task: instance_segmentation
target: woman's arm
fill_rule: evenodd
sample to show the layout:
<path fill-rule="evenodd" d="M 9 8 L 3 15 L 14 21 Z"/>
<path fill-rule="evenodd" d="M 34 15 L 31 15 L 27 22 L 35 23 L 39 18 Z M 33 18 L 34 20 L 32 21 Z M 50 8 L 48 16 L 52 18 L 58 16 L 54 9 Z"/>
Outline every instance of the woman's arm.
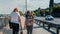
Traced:
<path fill-rule="evenodd" d="M 18 21 L 21 23 L 19 23 L 21 28 L 22 28 L 21 19 L 19 15 L 18 17 Z"/>
<path fill-rule="evenodd" d="M 8 18 L 9 22 L 11 20 L 11 16 L 9 16 Z"/>
<path fill-rule="evenodd" d="M 25 17 L 24 28 L 26 28 L 26 17 Z"/>
<path fill-rule="evenodd" d="M 33 24 L 34 22 L 34 16 L 33 18 Z"/>

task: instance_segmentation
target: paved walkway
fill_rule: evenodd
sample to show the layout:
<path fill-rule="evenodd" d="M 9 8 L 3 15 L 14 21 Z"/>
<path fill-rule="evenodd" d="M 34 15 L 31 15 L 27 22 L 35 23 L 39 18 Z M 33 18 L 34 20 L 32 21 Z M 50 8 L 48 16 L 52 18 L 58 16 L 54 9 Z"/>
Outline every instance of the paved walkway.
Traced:
<path fill-rule="evenodd" d="M 34 28 L 33 30 L 33 34 L 54 34 L 50 32 L 41 27 L 39 28 Z M 7 27 L 4 27 L 4 28 L 0 30 L 0 34 L 12 34 L 12 29 L 9 29 L 8 25 Z M 26 34 L 27 34 L 26 30 L 23 30 L 23 33 Z M 40 27 L 38 25 L 34 24 L 34 27 Z"/>
<path fill-rule="evenodd" d="M 33 34 L 55 34 L 52 32 L 48 31 L 42 27 L 40 27 L 34 23 L 34 25 Z M 9 23 L 7 26 L 2 29 L 0 29 L 0 34 L 12 34 L 12 29 L 9 28 Z M 26 30 L 23 30 L 23 34 L 27 34 Z M 23 16 L 22 24 L 24 24 L 24 20 L 23 22 L 24 18 Z M 35 28 L 38 27 L 40 28 Z"/>
<path fill-rule="evenodd" d="M 51 34 L 51 33 L 47 31 L 42 28 L 35 28 L 37 29 L 33 29 L 33 34 Z M 12 34 L 12 29 L 9 29 L 9 27 L 4 27 L 6 28 L 1 29 L 0 34 Z M 23 33 L 26 34 L 27 33 L 26 30 L 23 30 Z M 34 27 L 36 26 L 38 25 L 34 25 Z"/>

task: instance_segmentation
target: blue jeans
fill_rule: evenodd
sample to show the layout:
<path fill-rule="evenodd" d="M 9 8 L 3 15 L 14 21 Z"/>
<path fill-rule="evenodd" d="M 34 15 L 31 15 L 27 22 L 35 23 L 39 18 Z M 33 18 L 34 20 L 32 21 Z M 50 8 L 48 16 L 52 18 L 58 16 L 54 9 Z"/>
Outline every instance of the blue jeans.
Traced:
<path fill-rule="evenodd" d="M 33 29 L 33 25 L 29 26 L 26 26 L 27 30 L 27 34 L 32 34 Z"/>

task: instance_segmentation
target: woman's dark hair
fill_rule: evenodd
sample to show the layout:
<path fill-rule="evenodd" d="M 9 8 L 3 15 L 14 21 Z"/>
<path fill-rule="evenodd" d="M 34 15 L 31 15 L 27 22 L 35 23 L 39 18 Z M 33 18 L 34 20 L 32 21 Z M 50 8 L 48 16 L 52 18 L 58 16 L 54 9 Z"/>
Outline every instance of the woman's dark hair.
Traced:
<path fill-rule="evenodd" d="M 28 14 L 28 13 L 31 11 L 27 11 L 27 16 Z"/>
<path fill-rule="evenodd" d="M 30 13 L 30 11 L 27 11 L 26 16 L 24 17 L 28 17 L 28 13 Z M 31 11 L 31 13 L 32 13 L 32 12 Z"/>
<path fill-rule="evenodd" d="M 29 12 L 30 11 L 27 11 L 25 17 L 27 17 Z"/>

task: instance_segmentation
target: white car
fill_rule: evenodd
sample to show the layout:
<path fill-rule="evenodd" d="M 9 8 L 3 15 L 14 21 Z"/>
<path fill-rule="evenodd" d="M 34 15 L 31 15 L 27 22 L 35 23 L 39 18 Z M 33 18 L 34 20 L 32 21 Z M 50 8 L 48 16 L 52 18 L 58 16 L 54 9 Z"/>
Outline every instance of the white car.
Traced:
<path fill-rule="evenodd" d="M 45 18 L 45 20 L 53 20 L 54 19 L 53 16 L 49 15 L 48 14 Z"/>

